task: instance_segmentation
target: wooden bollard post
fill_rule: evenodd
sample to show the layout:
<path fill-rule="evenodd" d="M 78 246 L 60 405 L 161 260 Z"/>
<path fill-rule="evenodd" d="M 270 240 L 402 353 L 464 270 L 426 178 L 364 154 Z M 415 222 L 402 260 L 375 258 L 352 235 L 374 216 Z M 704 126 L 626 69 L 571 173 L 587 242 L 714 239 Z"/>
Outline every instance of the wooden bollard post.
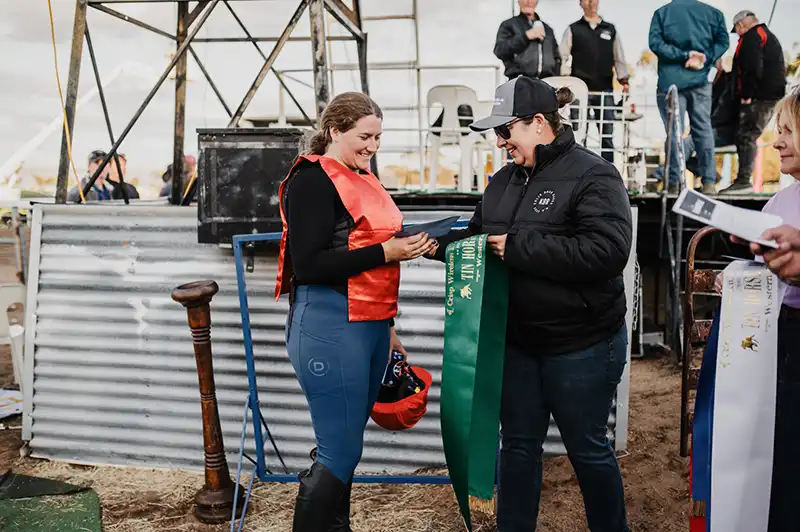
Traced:
<path fill-rule="evenodd" d="M 236 485 L 231 479 L 225 453 L 216 396 L 210 335 L 210 302 L 219 289 L 216 282 L 210 280 L 189 283 L 175 288 L 171 295 L 173 300 L 180 303 L 187 309 L 188 321 L 192 334 L 200 391 L 205 459 L 205 485 L 195 496 L 195 515 L 199 521 L 208 524 L 214 524 L 228 521 L 232 513 Z M 240 486 L 237 504 L 237 516 L 239 516 L 244 502 L 244 491 Z"/>

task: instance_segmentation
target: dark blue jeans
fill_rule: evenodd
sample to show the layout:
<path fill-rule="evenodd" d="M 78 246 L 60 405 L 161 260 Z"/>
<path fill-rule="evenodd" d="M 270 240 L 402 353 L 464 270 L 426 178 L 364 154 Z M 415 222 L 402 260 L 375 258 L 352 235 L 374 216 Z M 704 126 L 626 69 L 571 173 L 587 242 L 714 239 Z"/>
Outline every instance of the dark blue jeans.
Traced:
<path fill-rule="evenodd" d="M 687 112 L 689 116 L 690 133 L 697 156 L 697 173 L 701 178 L 703 184 L 714 184 L 716 179 L 716 165 L 714 156 L 715 140 L 711 120 L 712 87 L 710 83 L 679 91 L 680 131 L 684 131 L 685 125 L 684 118 Z M 682 179 L 678 170 L 678 162 L 677 139 L 673 139 L 673 147 L 670 151 L 669 171 L 668 180 L 669 184 L 676 184 Z M 666 93 L 658 92 L 657 97 L 657 103 L 662 120 L 666 128 L 668 124 Z M 665 152 L 668 151 L 665 141 Z"/>
<path fill-rule="evenodd" d="M 390 326 L 388 320 L 359 322 L 348 322 L 347 298 L 331 288 L 320 286 L 298 286 L 287 326 L 287 350 L 299 382 L 308 400 L 317 444 L 317 460 L 344 483 L 348 483 L 362 455 L 364 430 L 381 385 L 388 361 L 390 346 Z"/>
<path fill-rule="evenodd" d="M 800 498 L 798 494 L 798 483 L 800 479 L 800 417 L 800 310 L 791 310 L 785 306 L 780 317 L 778 329 L 778 364 L 774 453 L 770 511 L 768 532 L 797 532 L 800 528 Z"/>
<path fill-rule="evenodd" d="M 536 530 L 542 481 L 542 457 L 551 413 L 558 426 L 571 463 L 576 473 L 582 493 L 589 527 L 592 532 L 628 532 L 622 480 L 616 457 L 607 437 L 607 422 L 612 401 L 626 363 L 627 331 L 624 326 L 606 340 L 581 351 L 551 356 L 543 356 L 512 346 L 507 347 L 504 369 L 501 417 L 502 432 L 497 516 L 498 532 L 532 532 Z"/>

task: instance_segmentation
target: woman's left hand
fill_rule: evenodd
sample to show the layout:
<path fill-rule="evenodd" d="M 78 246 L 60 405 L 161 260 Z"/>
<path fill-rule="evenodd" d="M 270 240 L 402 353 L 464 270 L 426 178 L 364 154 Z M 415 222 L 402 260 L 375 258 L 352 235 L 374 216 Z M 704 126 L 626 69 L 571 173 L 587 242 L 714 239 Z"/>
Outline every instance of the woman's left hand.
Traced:
<path fill-rule="evenodd" d="M 406 360 L 407 358 L 407 354 L 398 336 L 394 327 L 390 327 L 390 347 L 389 358 L 391 359 L 392 353 L 397 352 L 401 353 Z"/>
<path fill-rule="evenodd" d="M 502 235 L 490 235 L 487 240 L 488 245 L 492 249 L 493 253 L 503 259 L 505 254 L 507 238 L 507 233 Z"/>

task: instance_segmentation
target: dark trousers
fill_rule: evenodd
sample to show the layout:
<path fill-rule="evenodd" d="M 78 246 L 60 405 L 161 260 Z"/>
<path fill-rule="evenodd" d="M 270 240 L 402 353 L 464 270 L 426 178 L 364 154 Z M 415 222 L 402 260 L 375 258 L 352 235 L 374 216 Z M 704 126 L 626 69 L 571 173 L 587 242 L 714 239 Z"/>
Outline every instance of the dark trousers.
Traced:
<path fill-rule="evenodd" d="M 780 317 L 778 328 L 778 374 L 776 408 L 774 455 L 769 522 L 768 532 L 800 532 L 800 441 L 800 310 L 794 310 L 784 307 Z"/>
<path fill-rule="evenodd" d="M 388 320 L 359 322 L 348 322 L 347 297 L 331 288 L 319 286 L 298 286 L 290 315 L 287 330 L 287 350 L 298 379 L 308 401 L 317 444 L 317 460 L 345 484 L 349 482 L 362 455 L 364 430 L 379 391 L 388 361 L 390 346 L 390 326 Z"/>
<path fill-rule="evenodd" d="M 601 156 L 606 160 L 613 164 L 614 160 L 614 148 L 613 135 L 614 127 L 613 123 L 616 116 L 616 105 L 614 101 L 613 94 L 595 94 L 589 95 L 587 102 L 587 120 L 594 120 L 601 137 Z M 578 108 L 572 107 L 570 114 L 570 118 L 574 130 L 579 129 L 579 121 L 580 113 Z"/>
<path fill-rule="evenodd" d="M 741 104 L 739 112 L 739 121 L 735 137 L 735 143 L 737 150 L 739 166 L 736 181 L 747 183 L 751 182 L 757 150 L 757 140 L 761 135 L 771 118 L 777 102 L 771 101 L 753 100 L 751 104 Z"/>
<path fill-rule="evenodd" d="M 588 97 L 588 118 L 597 121 L 597 127 L 601 137 L 601 156 L 609 162 L 614 163 L 614 147 L 613 136 L 615 113 L 616 108 L 612 93 L 603 95 L 595 94 Z M 602 126 L 600 121 L 602 119 Z"/>
<path fill-rule="evenodd" d="M 626 362 L 627 331 L 625 325 L 606 340 L 581 351 L 551 356 L 543 356 L 512 346 L 507 347 L 504 369 L 501 415 L 501 445 L 497 518 L 498 532 L 532 532 L 536 530 L 542 481 L 542 457 L 551 413 L 555 420 L 581 488 L 589 527 L 592 532 L 628 532 L 622 480 L 616 457 L 607 437 L 607 424 L 611 405 Z"/>

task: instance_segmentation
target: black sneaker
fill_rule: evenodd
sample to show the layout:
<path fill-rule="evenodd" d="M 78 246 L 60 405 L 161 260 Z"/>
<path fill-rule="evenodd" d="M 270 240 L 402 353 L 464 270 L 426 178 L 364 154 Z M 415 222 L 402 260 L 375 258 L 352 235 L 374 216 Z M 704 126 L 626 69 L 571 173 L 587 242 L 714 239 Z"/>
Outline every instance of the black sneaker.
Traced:
<path fill-rule="evenodd" d="M 736 180 L 728 187 L 722 190 L 718 193 L 723 194 L 744 194 L 753 192 L 752 184 L 748 181 L 742 181 Z"/>

